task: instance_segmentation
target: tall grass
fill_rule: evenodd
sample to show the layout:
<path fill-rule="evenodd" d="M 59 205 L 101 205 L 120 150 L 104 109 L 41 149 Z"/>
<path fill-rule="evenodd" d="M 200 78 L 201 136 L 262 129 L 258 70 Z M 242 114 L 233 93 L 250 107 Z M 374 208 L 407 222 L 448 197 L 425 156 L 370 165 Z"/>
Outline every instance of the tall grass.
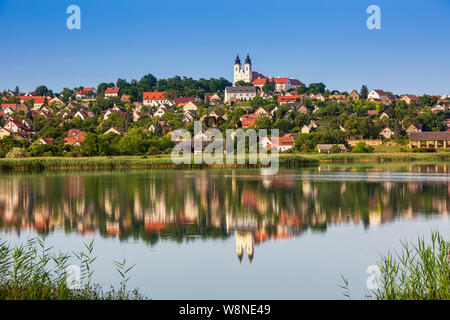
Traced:
<path fill-rule="evenodd" d="M 378 264 L 380 272 L 377 282 L 377 289 L 371 290 L 371 294 L 366 297 L 380 300 L 450 300 L 450 242 L 446 241 L 437 231 L 433 231 L 431 235 L 431 242 L 427 243 L 424 237 L 419 237 L 416 243 L 401 241 L 402 249 L 400 252 L 388 253 L 385 255 L 381 255 Z M 348 279 L 342 276 L 343 284 L 339 287 L 344 290 L 343 295 L 350 299 L 349 284 Z"/>
<path fill-rule="evenodd" d="M 119 289 L 112 287 L 105 292 L 100 285 L 92 283 L 93 269 L 92 265 L 95 260 L 93 253 L 93 242 L 84 245 L 83 251 L 70 253 L 52 252 L 52 247 L 46 247 L 45 241 L 39 238 L 32 238 L 24 244 L 14 246 L 4 241 L 0 241 L 0 300 L 117 300 L 146 299 L 136 290 L 128 290 L 125 285 L 129 278 L 128 274 L 134 266 L 126 267 L 126 260 L 119 262 L 115 262 L 116 269 L 122 277 Z M 71 276 L 69 266 L 74 262 L 81 267 L 80 278 L 75 282 Z"/>
<path fill-rule="evenodd" d="M 438 232 L 432 232 L 431 239 L 431 243 L 427 243 L 424 237 L 420 237 L 416 244 L 402 241 L 402 251 L 383 255 L 378 263 L 381 273 L 377 290 L 372 290 L 375 298 L 381 300 L 450 300 L 450 242 L 446 241 Z"/>

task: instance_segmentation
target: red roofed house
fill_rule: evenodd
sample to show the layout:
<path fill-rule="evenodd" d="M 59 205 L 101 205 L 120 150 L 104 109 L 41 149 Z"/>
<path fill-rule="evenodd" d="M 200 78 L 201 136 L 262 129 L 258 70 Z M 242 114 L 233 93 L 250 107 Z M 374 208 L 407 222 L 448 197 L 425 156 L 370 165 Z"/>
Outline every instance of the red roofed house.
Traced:
<path fill-rule="evenodd" d="M 166 96 L 166 92 L 158 92 L 154 91 L 156 92 L 144 92 L 143 95 L 143 105 L 150 106 L 158 106 L 162 104 L 167 104 L 171 106 L 173 105 L 173 102 L 169 100 Z"/>
<path fill-rule="evenodd" d="M 409 104 L 413 101 L 419 101 L 419 98 L 415 95 L 403 95 L 400 100 L 401 100 L 407 103 L 408 104 Z"/>
<path fill-rule="evenodd" d="M 286 77 L 284 78 L 259 78 L 252 81 L 252 83 L 254 86 L 262 88 L 266 83 L 266 79 L 270 82 L 274 81 L 275 85 L 275 90 L 279 92 L 288 91 L 294 89 L 295 89 L 301 85 L 302 85 L 302 82 L 296 79 L 291 79 Z"/>
<path fill-rule="evenodd" d="M 375 116 L 379 114 L 379 111 L 377 110 L 368 110 L 367 113 L 369 116 Z"/>
<path fill-rule="evenodd" d="M 175 105 L 178 106 L 183 106 L 190 102 L 196 104 L 197 99 L 194 97 L 195 98 L 177 97 L 179 98 L 175 98 Z"/>
<path fill-rule="evenodd" d="M 288 150 L 294 147 L 294 141 L 293 137 L 263 137 L 265 138 L 261 139 L 260 144 L 265 148 L 270 149 L 274 148 L 281 152 Z"/>
<path fill-rule="evenodd" d="M 7 120 L 4 126 L 5 129 L 12 133 L 17 133 L 26 131 L 30 131 L 29 130 L 23 123 L 16 119 L 12 118 L 11 118 Z"/>
<path fill-rule="evenodd" d="M 85 98 L 92 93 L 93 96 L 94 94 L 95 96 L 96 92 L 95 88 L 90 87 L 88 88 L 84 88 L 76 93 L 75 97 L 77 98 L 75 99 L 81 99 Z"/>
<path fill-rule="evenodd" d="M 47 97 L 38 96 L 34 96 L 32 97 L 33 103 L 34 108 L 41 108 L 47 101 Z"/>
<path fill-rule="evenodd" d="M 72 129 L 68 131 L 68 137 L 64 138 L 66 146 L 67 145 L 78 146 L 82 145 L 81 144 L 84 140 L 86 133 L 85 131 L 81 131 L 77 129 Z"/>
<path fill-rule="evenodd" d="M 108 98 L 117 98 L 119 97 L 120 89 L 119 87 L 109 87 L 111 88 L 107 88 L 105 92 L 105 97 Z"/>
<path fill-rule="evenodd" d="M 368 98 L 368 99 L 372 99 L 381 100 L 388 95 L 382 90 L 373 90 L 369 93 Z"/>
<path fill-rule="evenodd" d="M 304 98 L 306 96 L 303 94 L 299 95 L 283 96 L 278 96 L 278 102 L 280 105 L 285 104 L 289 102 L 296 102 L 298 98 L 300 100 Z"/>
<path fill-rule="evenodd" d="M 248 114 L 241 116 L 240 119 L 243 129 L 244 128 L 255 125 L 257 119 L 259 119 L 263 116 L 260 114 Z"/>

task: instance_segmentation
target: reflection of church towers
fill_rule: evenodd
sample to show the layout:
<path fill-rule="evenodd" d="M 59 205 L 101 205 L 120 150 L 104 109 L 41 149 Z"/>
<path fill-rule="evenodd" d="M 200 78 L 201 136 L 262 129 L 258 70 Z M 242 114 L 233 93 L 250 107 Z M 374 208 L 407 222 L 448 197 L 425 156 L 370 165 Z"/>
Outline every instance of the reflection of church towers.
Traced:
<path fill-rule="evenodd" d="M 239 231 L 235 232 L 236 248 L 236 252 L 239 260 L 241 263 L 243 256 L 244 252 L 246 249 L 250 263 L 252 262 L 254 253 L 254 241 L 252 232 L 237 232 Z"/>

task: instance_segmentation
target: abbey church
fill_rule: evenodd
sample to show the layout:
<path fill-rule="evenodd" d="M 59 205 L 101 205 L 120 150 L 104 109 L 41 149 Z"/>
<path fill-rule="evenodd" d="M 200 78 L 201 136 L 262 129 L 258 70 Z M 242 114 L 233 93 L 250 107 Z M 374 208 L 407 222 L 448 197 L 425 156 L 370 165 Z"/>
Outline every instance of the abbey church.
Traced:
<path fill-rule="evenodd" d="M 275 84 L 275 90 L 280 93 L 295 89 L 303 84 L 301 81 L 287 77 L 267 78 L 264 75 L 252 70 L 252 61 L 248 53 L 245 62 L 243 69 L 242 66 L 241 61 L 238 54 L 236 57 L 234 65 L 234 79 L 233 83 L 235 87 L 237 82 L 242 81 L 246 83 L 252 83 L 256 87 L 261 87 L 269 81 Z"/>

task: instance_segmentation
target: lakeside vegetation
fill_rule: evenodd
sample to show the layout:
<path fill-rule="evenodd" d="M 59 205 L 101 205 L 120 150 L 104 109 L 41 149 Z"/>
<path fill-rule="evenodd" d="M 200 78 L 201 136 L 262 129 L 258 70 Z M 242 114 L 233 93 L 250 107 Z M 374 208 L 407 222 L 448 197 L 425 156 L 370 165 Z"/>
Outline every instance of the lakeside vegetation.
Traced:
<path fill-rule="evenodd" d="M 106 291 L 98 284 L 92 282 L 93 269 L 92 265 L 96 259 L 93 255 L 93 241 L 84 245 L 84 250 L 72 254 L 61 252 L 56 253 L 51 251 L 53 247 L 47 247 L 44 240 L 40 238 L 31 238 L 26 243 L 14 246 L 0 239 L 0 300 L 138 300 L 146 298 L 137 290 L 128 290 L 126 284 L 129 279 L 128 275 L 134 266 L 127 266 L 126 260 L 114 262 L 114 266 L 121 277 L 119 288 L 112 287 Z M 80 279 L 74 278 L 70 271 L 71 261 L 80 266 Z"/>
<path fill-rule="evenodd" d="M 261 164 L 252 165 L 248 163 L 248 155 L 246 158 L 246 164 L 233 164 L 229 165 L 225 164 L 216 164 L 212 165 L 204 164 L 195 164 L 192 159 L 192 164 L 180 165 L 175 165 L 172 161 L 170 155 L 157 155 L 155 156 L 121 156 L 99 157 L 44 157 L 22 158 L 9 159 L 7 158 L 0 159 L 0 171 L 34 171 L 57 170 L 77 170 L 118 169 L 185 168 L 251 167 L 261 167 Z M 346 162 L 396 162 L 400 161 L 405 162 L 417 161 L 428 162 L 433 162 L 446 161 L 450 160 L 450 152 L 422 153 L 388 152 L 375 152 L 373 153 L 347 153 L 325 154 L 305 153 L 279 154 L 279 161 L 280 167 L 293 167 L 307 165 L 317 165 L 323 162 L 331 162 L 335 163 Z"/>
<path fill-rule="evenodd" d="M 389 252 L 384 255 L 380 255 L 380 259 L 377 265 L 380 272 L 378 279 L 376 279 L 377 289 L 372 289 L 370 298 L 374 298 L 378 300 L 450 300 L 450 242 L 443 237 L 438 231 L 431 232 L 431 241 L 427 242 L 424 237 L 419 237 L 415 243 L 404 240 L 401 241 L 401 252 Z M 344 276 L 341 288 L 345 290 L 344 295 L 350 299 L 349 282 Z"/>

